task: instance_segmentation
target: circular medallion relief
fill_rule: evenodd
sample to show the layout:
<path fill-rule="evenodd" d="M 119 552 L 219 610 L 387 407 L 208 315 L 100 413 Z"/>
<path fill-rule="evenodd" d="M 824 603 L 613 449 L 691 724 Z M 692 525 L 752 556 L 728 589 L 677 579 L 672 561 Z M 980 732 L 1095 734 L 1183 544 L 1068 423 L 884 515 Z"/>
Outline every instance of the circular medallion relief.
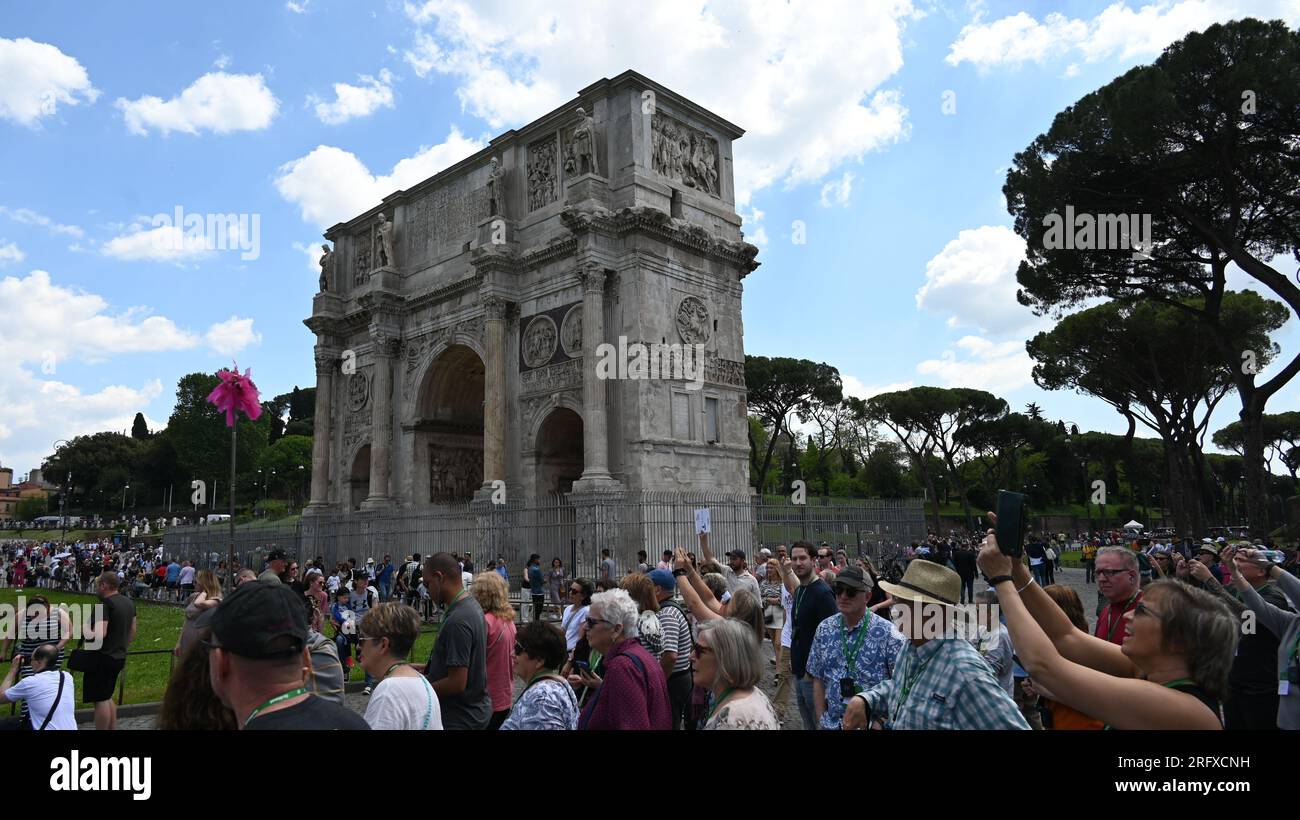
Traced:
<path fill-rule="evenodd" d="M 700 344 L 709 342 L 711 334 L 711 323 L 708 308 L 702 300 L 693 296 L 687 296 L 679 303 L 675 319 L 680 338 L 687 344 Z"/>
<path fill-rule="evenodd" d="M 349 408 L 354 411 L 363 409 L 367 404 L 369 396 L 369 384 L 365 375 L 361 373 L 352 373 L 349 378 L 347 385 Z"/>
<path fill-rule="evenodd" d="M 583 308 L 580 303 L 568 311 L 563 320 L 560 334 L 562 347 L 565 354 L 573 359 L 582 355 L 583 317 Z"/>
<path fill-rule="evenodd" d="M 537 316 L 531 320 L 526 329 L 521 340 L 522 353 L 525 365 L 531 368 L 536 368 L 545 365 L 552 357 L 556 350 L 558 335 L 555 323 L 549 316 Z"/>

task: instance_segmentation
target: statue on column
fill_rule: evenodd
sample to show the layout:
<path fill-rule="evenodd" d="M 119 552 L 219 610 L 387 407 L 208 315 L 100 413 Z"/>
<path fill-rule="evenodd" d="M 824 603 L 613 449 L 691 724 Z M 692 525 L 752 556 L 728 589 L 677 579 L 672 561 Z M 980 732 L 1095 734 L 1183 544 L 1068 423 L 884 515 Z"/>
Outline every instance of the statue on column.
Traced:
<path fill-rule="evenodd" d="M 590 173 L 599 175 L 599 168 L 598 164 L 596 130 L 594 118 L 586 114 L 584 108 L 580 107 L 576 111 L 578 122 L 573 131 L 572 142 L 576 152 L 577 172 L 581 174 Z"/>
<path fill-rule="evenodd" d="M 490 161 L 488 178 L 489 216 L 505 216 L 505 185 L 504 181 L 505 173 L 497 158 L 493 157 Z"/>
<path fill-rule="evenodd" d="M 319 287 L 321 293 L 329 291 L 330 274 L 332 273 L 333 259 L 334 255 L 328 244 L 322 244 L 322 248 L 323 254 L 320 259 L 319 263 L 321 270 L 319 282 Z"/>
<path fill-rule="evenodd" d="M 394 228 L 393 223 L 389 222 L 382 212 L 378 215 L 379 261 L 379 267 L 395 267 L 394 240 Z"/>

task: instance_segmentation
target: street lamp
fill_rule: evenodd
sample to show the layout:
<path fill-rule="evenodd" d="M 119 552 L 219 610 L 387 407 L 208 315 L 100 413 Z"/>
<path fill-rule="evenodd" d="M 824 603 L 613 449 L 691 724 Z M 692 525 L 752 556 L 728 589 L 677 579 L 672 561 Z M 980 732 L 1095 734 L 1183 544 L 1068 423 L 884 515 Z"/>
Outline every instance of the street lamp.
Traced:
<path fill-rule="evenodd" d="M 70 487 L 71 477 L 71 473 L 68 469 L 63 488 L 61 488 L 60 499 L 61 545 L 65 544 L 66 540 L 67 520 L 65 514 L 65 505 L 66 497 Z M 65 445 L 69 442 L 65 440 L 57 440 L 53 445 L 54 451 L 57 453 L 61 445 Z"/>
<path fill-rule="evenodd" d="M 124 486 L 122 502 L 122 514 L 124 514 L 126 495 L 127 489 L 128 491 L 130 487 L 129 483 Z"/>
<path fill-rule="evenodd" d="M 299 506 L 302 506 L 301 502 L 302 502 L 306 492 L 305 487 L 305 476 L 306 478 L 305 466 L 300 464 L 297 468 L 299 474 L 300 502 Z"/>

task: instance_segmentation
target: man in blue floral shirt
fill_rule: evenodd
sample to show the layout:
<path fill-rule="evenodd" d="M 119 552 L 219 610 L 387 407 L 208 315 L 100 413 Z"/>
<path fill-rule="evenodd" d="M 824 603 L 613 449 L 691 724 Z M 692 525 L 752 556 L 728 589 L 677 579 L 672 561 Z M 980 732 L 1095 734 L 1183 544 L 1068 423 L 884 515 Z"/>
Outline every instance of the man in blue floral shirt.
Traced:
<path fill-rule="evenodd" d="M 874 582 L 857 567 L 846 567 L 837 575 L 833 589 L 839 613 L 826 619 L 817 627 L 807 666 L 808 674 L 814 678 L 814 705 L 819 729 L 839 729 L 847 700 L 893 676 L 895 660 L 907 641 L 892 622 L 867 610 L 868 598 Z"/>

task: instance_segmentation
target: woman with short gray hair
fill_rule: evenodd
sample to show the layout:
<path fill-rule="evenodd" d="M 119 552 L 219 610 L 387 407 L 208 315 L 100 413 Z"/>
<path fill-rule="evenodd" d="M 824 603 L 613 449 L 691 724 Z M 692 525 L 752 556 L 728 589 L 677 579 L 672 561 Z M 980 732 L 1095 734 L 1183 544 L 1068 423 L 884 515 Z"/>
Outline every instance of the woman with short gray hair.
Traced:
<path fill-rule="evenodd" d="M 586 637 L 592 648 L 602 654 L 606 672 L 603 679 L 580 665 L 581 683 L 596 690 L 584 707 L 578 723 L 578 729 L 603 730 L 672 729 L 672 721 L 666 681 L 661 666 L 640 644 L 637 631 L 638 607 L 625 589 L 616 589 L 593 595 L 586 623 Z"/>
<path fill-rule="evenodd" d="M 710 690 L 713 699 L 702 728 L 708 730 L 755 729 L 776 730 L 781 727 L 770 700 L 757 686 L 762 675 L 763 665 L 758 642 L 751 625 L 732 618 L 706 621 L 700 625 L 700 633 L 694 644 L 694 685 Z"/>

